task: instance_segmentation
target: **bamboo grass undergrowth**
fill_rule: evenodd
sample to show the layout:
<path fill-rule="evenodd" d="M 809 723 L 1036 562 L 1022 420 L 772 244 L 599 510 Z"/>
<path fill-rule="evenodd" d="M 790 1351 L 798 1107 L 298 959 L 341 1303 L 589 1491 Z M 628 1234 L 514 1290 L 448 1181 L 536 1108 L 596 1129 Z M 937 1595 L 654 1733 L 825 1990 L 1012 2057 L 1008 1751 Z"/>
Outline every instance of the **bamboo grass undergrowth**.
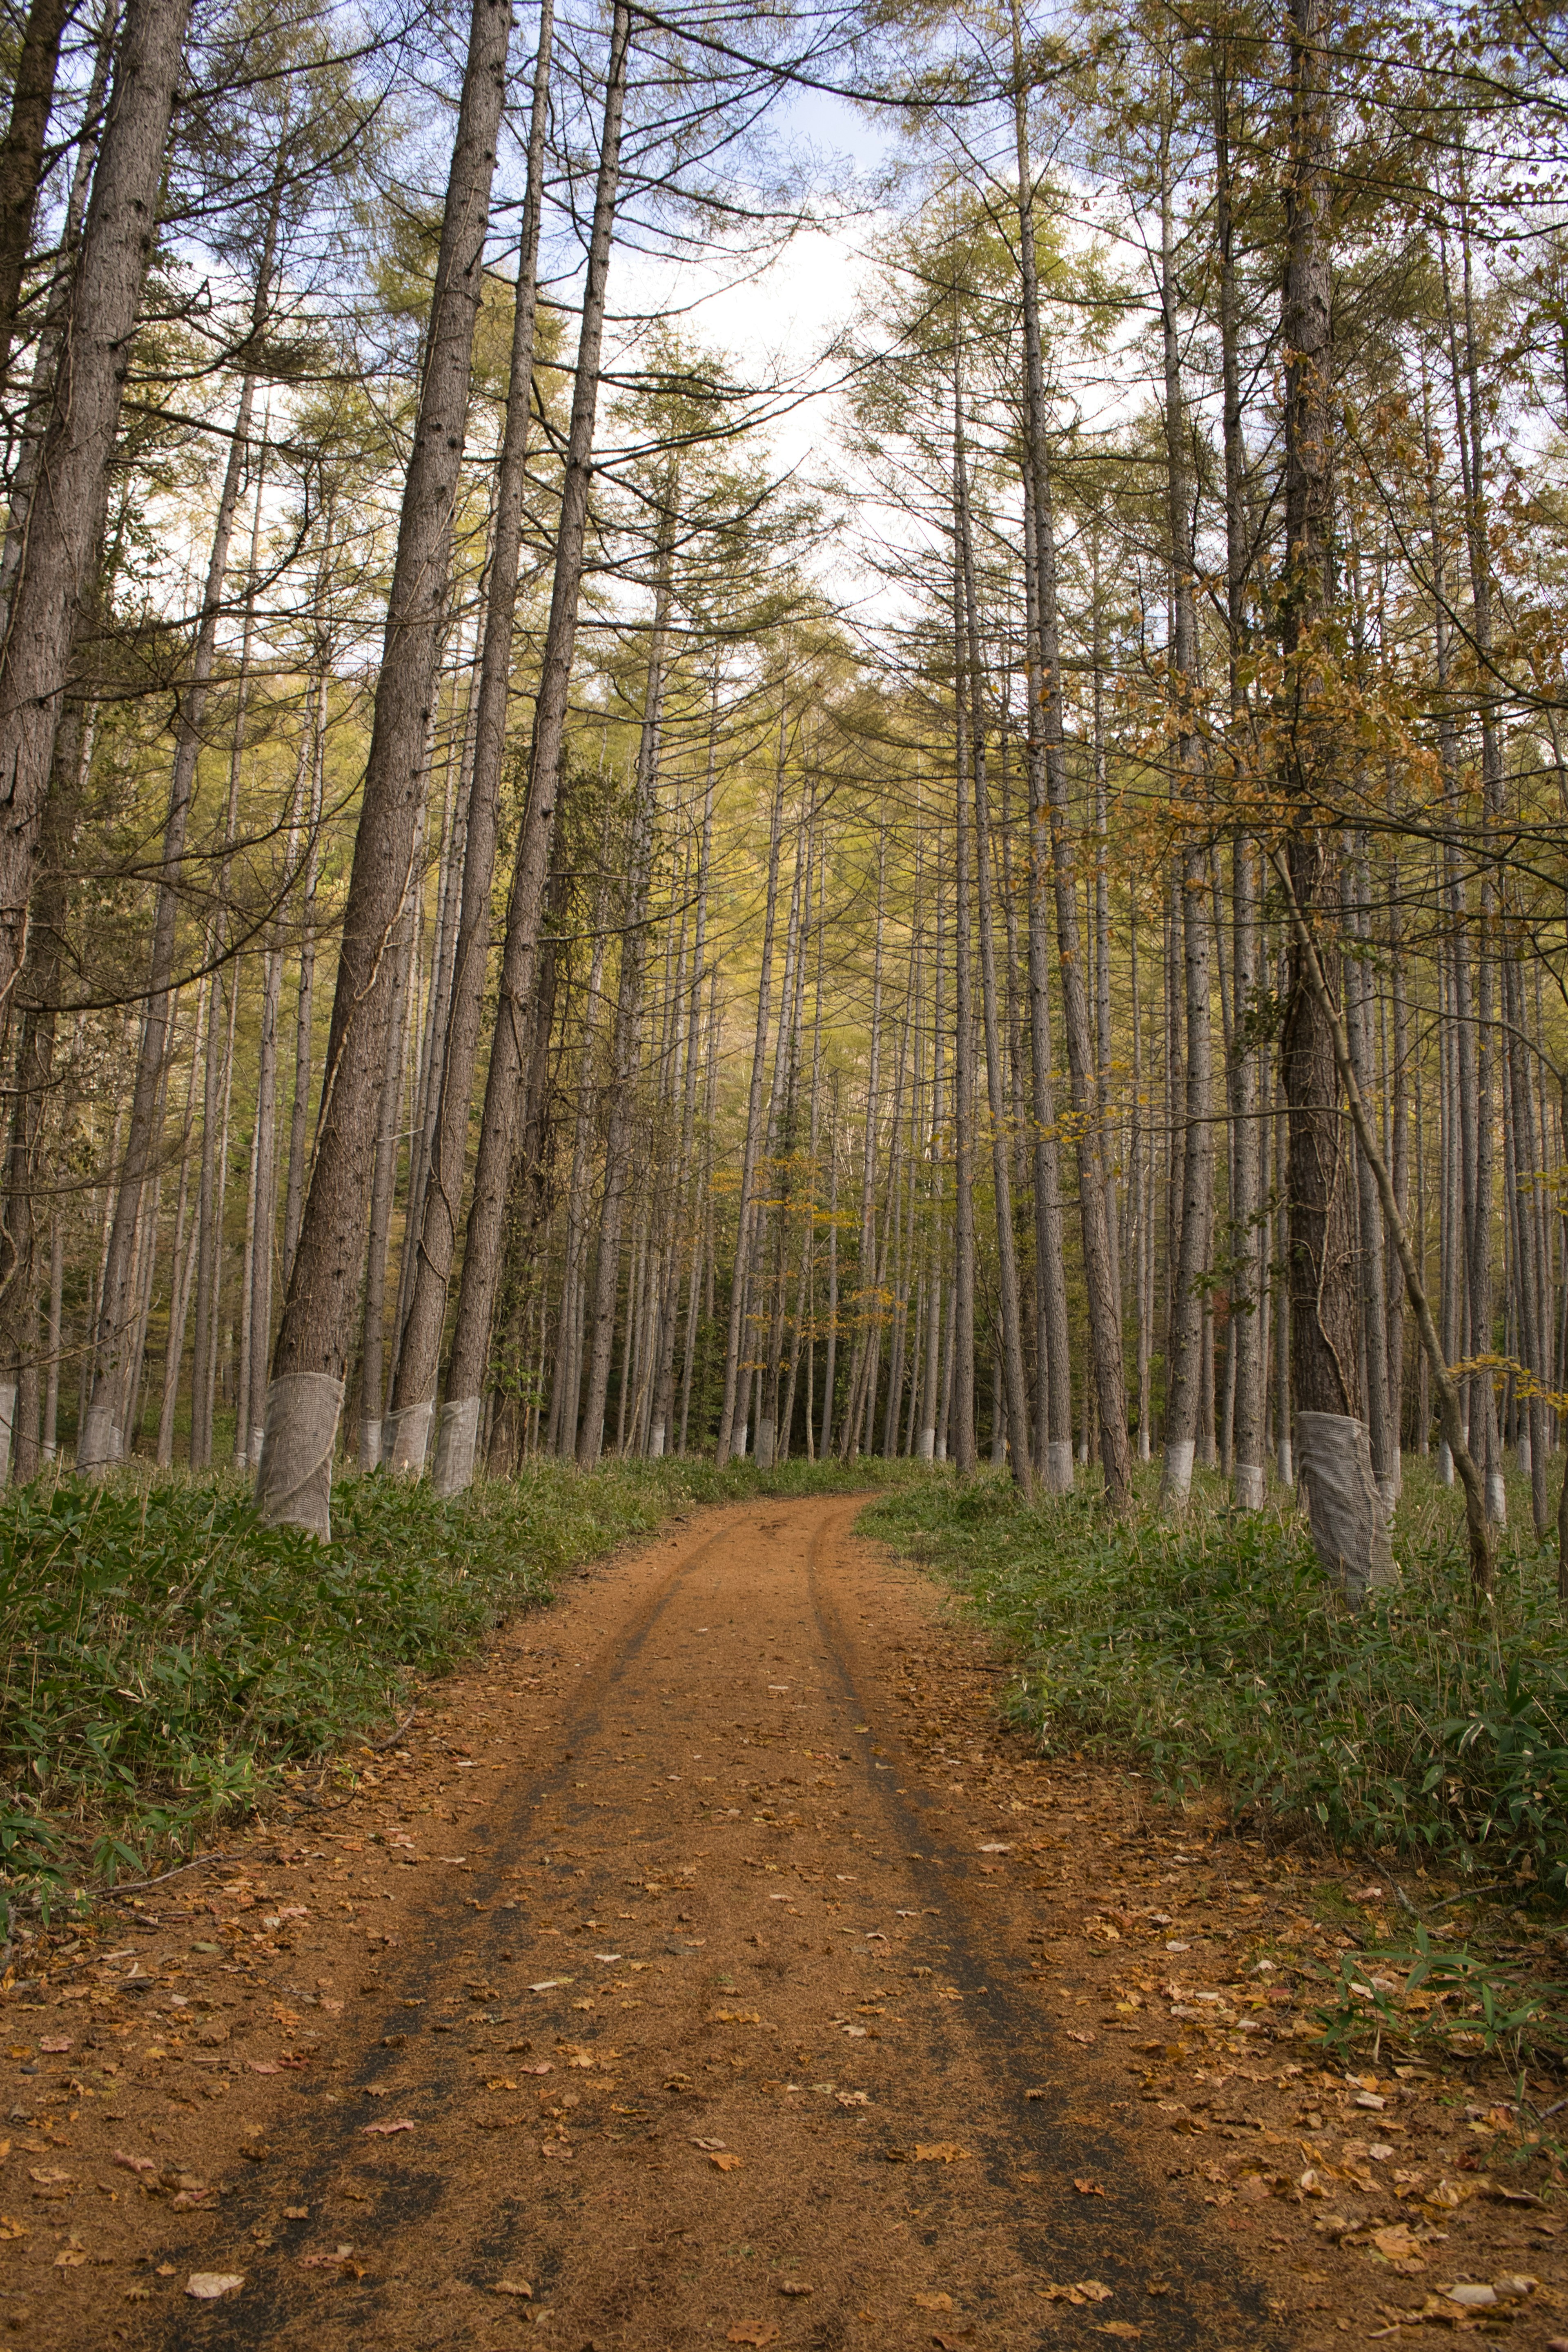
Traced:
<path fill-rule="evenodd" d="M 182 1857 L 222 1819 L 258 1803 L 306 1765 L 394 1727 L 421 1682 L 451 1668 L 500 1619 L 548 1604 L 563 1574 L 655 1529 L 690 1505 L 867 1488 L 894 1465 L 788 1464 L 775 1472 L 671 1459 L 604 1464 L 589 1473 L 551 1459 L 450 1500 L 380 1474 L 342 1480 L 334 1490 L 334 1542 L 325 1547 L 292 1529 L 261 1527 L 246 1480 L 123 1471 L 100 1486 L 64 1476 L 0 1495 L 0 1931 L 18 1906 L 47 1910 Z"/>
<path fill-rule="evenodd" d="M 1461 1886 L 1504 1876 L 1515 1903 L 1526 1892 L 1561 1902 L 1568 1886 L 1568 1628 L 1557 1601 L 1555 1541 L 1537 1542 L 1530 1527 L 1528 1486 L 1510 1480 L 1510 1527 L 1497 1541 L 1495 1597 L 1477 1607 L 1458 1498 L 1418 1460 L 1409 1462 L 1393 1538 L 1402 1584 L 1352 1613 L 1317 1566 L 1305 1520 L 1281 1492 L 1259 1513 L 1236 1513 L 1219 1477 L 1198 1473 L 1186 1517 L 1172 1523 L 1152 1510 L 1152 1472 L 1133 1512 L 1111 1521 L 1090 1492 L 1023 1504 L 996 1475 L 963 1488 L 932 1483 L 900 1489 L 875 1504 L 863 1526 L 948 1577 L 983 1622 L 1005 1641 L 1016 1664 L 1006 1711 L 1048 1753 L 1108 1754 L 1133 1762 L 1171 1798 L 1207 1791 L 1233 1821 L 1454 1874 Z"/>

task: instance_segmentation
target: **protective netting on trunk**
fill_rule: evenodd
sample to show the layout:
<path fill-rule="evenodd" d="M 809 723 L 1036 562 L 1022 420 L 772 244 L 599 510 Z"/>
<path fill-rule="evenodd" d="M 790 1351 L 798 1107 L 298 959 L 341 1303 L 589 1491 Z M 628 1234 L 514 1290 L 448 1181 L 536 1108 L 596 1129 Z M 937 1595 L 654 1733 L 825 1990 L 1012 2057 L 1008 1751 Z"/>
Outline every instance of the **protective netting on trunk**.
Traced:
<path fill-rule="evenodd" d="M 331 1491 L 332 1458 L 344 1388 L 343 1382 L 326 1374 L 304 1373 L 275 1378 L 268 1386 L 264 1438 L 257 1487 L 257 1504 L 265 1523 L 296 1525 L 329 1542 L 331 1538 Z"/>
<path fill-rule="evenodd" d="M 1368 1425 L 1354 1417 L 1303 1412 L 1296 1419 L 1298 1471 L 1306 1490 L 1313 1540 L 1321 1564 L 1340 1584 L 1352 1606 L 1359 1606 L 1369 1590 L 1394 1585 L 1399 1580 L 1390 1548 L 1387 1516 L 1373 1471 Z"/>

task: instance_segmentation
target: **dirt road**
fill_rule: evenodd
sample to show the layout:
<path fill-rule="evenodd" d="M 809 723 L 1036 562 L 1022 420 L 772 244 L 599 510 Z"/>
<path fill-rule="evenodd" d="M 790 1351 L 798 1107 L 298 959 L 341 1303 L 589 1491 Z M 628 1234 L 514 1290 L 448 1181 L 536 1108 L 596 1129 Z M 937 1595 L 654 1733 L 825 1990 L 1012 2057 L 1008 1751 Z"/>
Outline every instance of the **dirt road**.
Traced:
<path fill-rule="evenodd" d="M 180 1882 L 48 2006 L 0 2188 L 19 2236 L 0 2248 L 9 2323 L 43 2348 L 123 2341 L 170 2347 L 424 2347 L 541 2342 L 563 2352 L 668 2352 L 690 2345 L 1020 2347 L 1140 2340 L 1151 2352 L 1301 2342 L 1249 2254 L 1279 2270 L 1311 2219 L 1254 2205 L 1170 2183 L 1172 2143 L 1129 2079 L 1159 2065 L 1152 2017 L 1092 1938 L 1043 1968 L 1039 1942 L 1063 1927 L 1043 1857 L 1090 1858 L 1108 1889 L 1152 1835 L 1119 1793 L 1086 1812 L 1084 1787 L 998 1738 L 988 1718 L 996 1667 L 925 1580 L 854 1538 L 855 1500 L 753 1505 L 701 1516 L 635 1558 L 593 1572 L 553 1612 L 517 1622 L 347 1810 L 256 1837 L 217 1885 Z M 192 2274 L 242 2280 L 208 2304 L 190 2295 Z"/>

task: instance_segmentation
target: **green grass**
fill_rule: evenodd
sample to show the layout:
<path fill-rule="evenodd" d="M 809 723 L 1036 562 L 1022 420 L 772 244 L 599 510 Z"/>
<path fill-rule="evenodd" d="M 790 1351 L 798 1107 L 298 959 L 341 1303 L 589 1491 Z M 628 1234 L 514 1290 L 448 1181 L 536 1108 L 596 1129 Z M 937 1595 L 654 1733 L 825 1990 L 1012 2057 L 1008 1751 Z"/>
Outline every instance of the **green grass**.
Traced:
<path fill-rule="evenodd" d="M 1125 1523 L 1107 1524 L 1088 1494 L 1023 1506 L 1004 1479 L 901 1487 L 876 1505 L 862 1525 L 950 1577 L 1017 1660 L 1010 1707 L 1047 1751 L 1100 1751 L 1133 1760 L 1169 1792 L 1217 1790 L 1234 1817 L 1323 1835 L 1338 1848 L 1416 1853 L 1473 1882 L 1525 1880 L 1561 1896 L 1568 1869 L 1568 1633 L 1555 1598 L 1555 1543 L 1535 1544 L 1523 1487 L 1510 1494 L 1514 1525 L 1500 1545 L 1495 1604 L 1479 1614 L 1470 1601 L 1458 1501 L 1413 1461 L 1394 1533 L 1402 1588 L 1353 1615 L 1317 1570 L 1304 1520 L 1288 1508 L 1234 1514 L 1218 1478 L 1199 1478 L 1185 1522 L 1168 1526 L 1153 1513 L 1151 1488 Z"/>
<path fill-rule="evenodd" d="M 290 1769 L 394 1726 L 417 1681 L 450 1668 L 500 1618 L 549 1602 L 562 1572 L 652 1530 L 690 1504 L 866 1487 L 884 1465 L 792 1465 L 764 1477 L 752 1465 L 610 1463 L 586 1475 L 553 1461 L 450 1502 L 382 1475 L 342 1480 L 333 1492 L 334 1541 L 325 1548 L 292 1530 L 262 1528 L 239 1479 L 125 1475 L 100 1486 L 67 1477 L 0 1495 L 0 1906 L 25 1895 L 46 1906 L 87 1884 L 132 1874 L 184 1851 L 222 1814 L 253 1803 Z"/>

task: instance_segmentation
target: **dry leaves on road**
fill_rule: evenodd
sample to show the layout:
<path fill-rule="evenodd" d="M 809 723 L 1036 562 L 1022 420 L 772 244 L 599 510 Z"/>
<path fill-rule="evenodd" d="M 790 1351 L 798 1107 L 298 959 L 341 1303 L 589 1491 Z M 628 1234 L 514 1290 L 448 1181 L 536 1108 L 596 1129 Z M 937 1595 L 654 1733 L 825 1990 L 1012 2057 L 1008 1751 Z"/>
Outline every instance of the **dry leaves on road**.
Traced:
<path fill-rule="evenodd" d="M 189 2278 L 185 2292 L 192 2298 L 202 2301 L 216 2301 L 242 2287 L 245 2282 L 243 2274 L 207 2273 L 194 2273 Z"/>
<path fill-rule="evenodd" d="M 415 2130 L 416 2126 L 412 2119 L 402 2118 L 394 2120 L 377 2121 L 361 2127 L 364 2136 L 379 2136 L 387 2137 L 403 2132 Z"/>
<path fill-rule="evenodd" d="M 706 2160 L 716 2168 L 726 2173 L 740 2168 L 743 2160 L 739 2155 L 723 2151 L 709 2151 Z"/>
<path fill-rule="evenodd" d="M 1087 2303 L 1099 2303 L 1110 2298 L 1112 2290 L 1099 2280 L 1088 2280 L 1071 2284 L 1051 2284 L 1035 2290 L 1043 2299 L 1065 2302 L 1074 2305 L 1081 2305 Z"/>
<path fill-rule="evenodd" d="M 727 2341 L 732 2344 L 752 2347 L 766 2347 L 778 2339 L 781 2331 L 774 2324 L 763 2322 L 743 2322 L 728 2330 Z"/>

